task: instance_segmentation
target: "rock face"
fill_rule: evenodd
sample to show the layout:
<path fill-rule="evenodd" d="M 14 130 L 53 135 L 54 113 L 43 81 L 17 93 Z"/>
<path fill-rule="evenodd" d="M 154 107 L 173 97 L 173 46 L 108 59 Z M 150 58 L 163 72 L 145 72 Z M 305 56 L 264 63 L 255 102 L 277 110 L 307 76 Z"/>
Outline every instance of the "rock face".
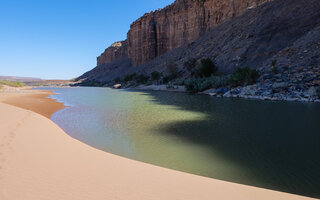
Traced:
<path fill-rule="evenodd" d="M 110 47 L 106 49 L 104 53 L 103 53 L 98 57 L 97 58 L 97 66 L 99 66 L 105 63 L 109 63 L 123 58 L 127 58 L 128 54 L 127 47 L 127 41 L 125 40 L 126 41 L 121 41 L 113 43 Z"/>
<path fill-rule="evenodd" d="M 235 68 L 248 66 L 257 69 L 262 68 L 270 70 L 272 67 L 272 61 L 276 59 L 276 65 L 280 71 L 285 68 L 306 68 L 310 66 L 314 68 L 320 66 L 320 11 L 320 4 L 319 0 L 274 0 L 259 6 L 255 9 L 251 9 L 239 16 L 225 22 L 215 27 L 207 33 L 188 45 L 175 49 L 144 64 L 145 68 L 148 72 L 157 71 L 163 72 L 166 68 L 167 62 L 174 61 L 185 73 L 184 63 L 192 59 L 210 58 L 215 61 L 220 70 L 226 73 L 231 73 Z"/>
<path fill-rule="evenodd" d="M 134 66 L 142 64 L 173 49 L 192 42 L 204 34 L 217 25 L 233 17 L 241 15 L 249 8 L 253 8 L 268 0 L 183 0 L 177 0 L 171 5 L 157 11 L 149 13 L 145 15 L 133 23 L 128 33 L 128 52 Z"/>
<path fill-rule="evenodd" d="M 98 59 L 97 66 L 114 61 L 119 58 L 127 56 L 131 59 L 133 65 L 137 66 L 142 64 L 168 52 L 173 49 L 192 42 L 209 31 L 211 29 L 229 19 L 243 14 L 248 9 L 253 8 L 262 3 L 269 1 L 270 0 L 185 0 L 176 0 L 174 3 L 162 9 L 146 14 L 131 24 L 130 30 L 127 35 L 127 41 L 117 42 L 107 49 Z"/>
<path fill-rule="evenodd" d="M 162 55 L 165 51 L 159 51 L 159 40 L 147 51 L 148 46 L 140 45 L 137 51 L 142 55 L 135 55 L 141 60 L 135 64 L 144 60 L 153 59 L 136 67 L 132 67 L 133 58 L 126 57 L 109 63 L 105 63 L 77 78 L 87 80 L 81 85 L 89 85 L 93 83 L 106 84 L 110 83 L 115 84 L 115 80 L 134 73 L 149 75 L 156 70 L 166 76 L 168 72 L 168 66 L 173 63 L 178 69 L 177 75 L 179 79 L 187 79 L 192 77 L 192 70 L 184 65 L 193 60 L 199 61 L 204 58 L 209 58 L 215 61 L 221 74 L 230 74 L 237 68 L 247 66 L 258 70 L 261 75 L 257 83 L 253 85 L 236 88 L 228 88 L 227 93 L 224 89 L 217 94 L 216 88 L 212 91 L 218 95 L 229 97 L 244 97 L 274 100 L 307 101 L 320 102 L 320 4 L 319 0 L 274 0 L 263 4 L 254 9 L 249 9 L 243 14 L 219 24 L 189 44 L 176 48 L 169 42 L 165 43 L 173 49 Z M 186 41 L 190 35 L 186 34 L 179 39 Z M 156 12 L 146 15 L 142 18 L 150 18 L 149 15 L 156 16 Z M 128 38 L 128 53 L 130 56 L 130 42 Z M 157 12 L 161 12 L 172 7 L 170 6 Z M 178 32 L 169 28 L 172 34 Z M 151 51 L 155 46 L 157 50 Z M 184 6 L 189 7 L 189 3 Z M 208 0 L 203 2 L 212 2 Z M 273 67 L 274 60 L 276 64 Z"/>

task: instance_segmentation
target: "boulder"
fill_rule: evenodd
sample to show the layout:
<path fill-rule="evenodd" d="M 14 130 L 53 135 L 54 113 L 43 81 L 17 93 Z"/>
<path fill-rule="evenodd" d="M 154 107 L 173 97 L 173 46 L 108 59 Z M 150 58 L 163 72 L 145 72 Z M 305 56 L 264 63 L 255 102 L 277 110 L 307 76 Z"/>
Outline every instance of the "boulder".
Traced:
<path fill-rule="evenodd" d="M 311 87 L 307 90 L 306 94 L 311 97 L 317 97 L 318 96 L 317 89 L 315 87 Z"/>
<path fill-rule="evenodd" d="M 284 82 L 280 82 L 278 83 L 279 82 L 275 83 L 272 85 L 272 88 L 276 89 L 285 88 L 289 85 L 288 84 Z"/>
<path fill-rule="evenodd" d="M 123 86 L 121 84 L 117 84 L 112 87 L 114 89 L 119 89 Z"/>
<path fill-rule="evenodd" d="M 221 87 L 217 89 L 213 92 L 215 93 L 218 94 L 224 94 L 229 91 L 228 90 L 226 87 Z"/>

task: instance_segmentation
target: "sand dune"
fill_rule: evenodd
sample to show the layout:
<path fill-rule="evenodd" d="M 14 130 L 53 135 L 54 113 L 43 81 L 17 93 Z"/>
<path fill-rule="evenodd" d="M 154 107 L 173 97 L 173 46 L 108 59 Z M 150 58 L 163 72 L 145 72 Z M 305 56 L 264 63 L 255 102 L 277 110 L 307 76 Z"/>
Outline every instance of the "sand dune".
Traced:
<path fill-rule="evenodd" d="M 93 148 L 71 138 L 50 120 L 36 113 L 5 104 L 0 102 L 0 200 L 7 200 L 100 200 L 113 199 L 162 200 L 179 199 L 184 200 L 225 199 L 261 200 L 310 199 L 304 197 L 278 192 L 230 183 L 184 173 L 158 167 L 116 156 Z"/>

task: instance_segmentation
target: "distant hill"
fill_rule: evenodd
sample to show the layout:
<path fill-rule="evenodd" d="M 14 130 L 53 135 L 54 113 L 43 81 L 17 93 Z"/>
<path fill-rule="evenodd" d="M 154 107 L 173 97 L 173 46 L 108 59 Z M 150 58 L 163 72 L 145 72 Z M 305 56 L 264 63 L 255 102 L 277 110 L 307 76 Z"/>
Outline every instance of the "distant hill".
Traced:
<path fill-rule="evenodd" d="M 43 79 L 30 77 L 24 77 L 8 76 L 0 76 L 0 80 L 16 81 L 23 82 L 38 82 L 43 81 Z"/>

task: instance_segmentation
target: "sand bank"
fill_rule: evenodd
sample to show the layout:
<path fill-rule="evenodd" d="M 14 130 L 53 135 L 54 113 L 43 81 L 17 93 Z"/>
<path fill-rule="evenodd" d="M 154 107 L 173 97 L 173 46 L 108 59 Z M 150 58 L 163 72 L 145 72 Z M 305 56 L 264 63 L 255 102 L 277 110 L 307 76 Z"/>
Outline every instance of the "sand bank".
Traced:
<path fill-rule="evenodd" d="M 52 91 L 34 90 L 30 90 L 32 89 L 28 87 L 18 88 L 8 87 L 4 87 L 0 92 L 0 102 L 1 102 L 35 112 L 44 116 L 48 118 L 50 118 L 52 114 L 61 109 L 64 108 L 64 107 L 63 103 L 57 102 L 54 100 L 49 98 L 45 98 L 54 93 Z"/>
<path fill-rule="evenodd" d="M 131 160 L 100 151 L 71 138 L 50 120 L 36 113 L 9 105 L 0 102 L 0 200 L 7 200 L 112 200 L 116 199 L 125 200 L 207 200 L 217 199 L 230 200 L 297 200 L 310 199 L 304 197 L 221 181 L 175 171 Z"/>

